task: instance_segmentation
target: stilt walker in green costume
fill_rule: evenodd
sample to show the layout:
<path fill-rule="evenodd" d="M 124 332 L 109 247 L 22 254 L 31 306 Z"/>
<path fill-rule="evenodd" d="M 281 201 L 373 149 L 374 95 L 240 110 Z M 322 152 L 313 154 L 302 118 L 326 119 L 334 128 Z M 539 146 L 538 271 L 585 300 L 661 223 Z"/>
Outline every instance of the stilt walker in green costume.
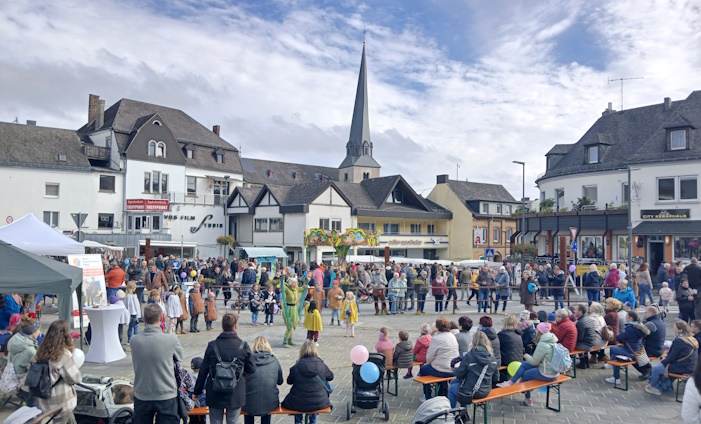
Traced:
<path fill-rule="evenodd" d="M 286 325 L 286 330 L 283 343 L 283 347 L 288 348 L 294 345 L 293 340 L 295 331 L 299 321 L 299 316 L 304 306 L 303 300 L 306 296 L 307 284 L 299 288 L 297 278 L 290 278 L 287 285 L 284 282 L 284 277 L 281 277 L 280 283 L 282 295 L 282 305 L 283 319 Z"/>

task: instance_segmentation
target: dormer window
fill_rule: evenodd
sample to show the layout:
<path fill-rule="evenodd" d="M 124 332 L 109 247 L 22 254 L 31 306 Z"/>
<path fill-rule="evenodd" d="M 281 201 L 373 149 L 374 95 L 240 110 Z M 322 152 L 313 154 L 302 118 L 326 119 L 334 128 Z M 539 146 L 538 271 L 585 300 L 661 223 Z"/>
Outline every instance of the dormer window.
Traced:
<path fill-rule="evenodd" d="M 403 193 L 401 189 L 399 188 L 395 188 L 390 194 L 387 199 L 387 203 L 392 203 L 399 204 L 403 203 Z"/>
<path fill-rule="evenodd" d="M 546 160 L 547 162 L 546 166 L 548 170 L 553 169 L 554 167 L 555 161 L 553 157 L 548 155 Z"/>
<path fill-rule="evenodd" d="M 293 175 L 293 179 L 296 181 L 300 179 L 300 176 L 298 172 L 294 172 Z"/>
<path fill-rule="evenodd" d="M 592 164 L 599 163 L 599 147 L 600 146 L 597 145 L 593 146 L 589 146 L 587 149 L 587 162 L 588 164 Z"/>
<path fill-rule="evenodd" d="M 148 146 L 148 156 L 156 156 L 156 143 L 154 140 L 150 140 Z"/>
<path fill-rule="evenodd" d="M 166 157 L 166 147 L 164 142 L 158 142 L 156 146 L 156 157 Z"/>
<path fill-rule="evenodd" d="M 684 150 L 688 148 L 687 133 L 687 129 L 679 129 L 675 130 L 669 131 L 670 146 L 670 150 Z"/>
<path fill-rule="evenodd" d="M 185 152 L 186 158 L 191 159 L 195 158 L 194 157 L 194 153 L 193 150 L 189 149 L 185 149 Z"/>
<path fill-rule="evenodd" d="M 355 156 L 359 156 L 360 154 L 360 150 L 359 146 L 356 145 L 354 148 L 354 154 Z"/>
<path fill-rule="evenodd" d="M 60 153 L 58 155 L 58 161 L 65 162 L 67 161 L 66 156 L 66 154 Z"/>
<path fill-rule="evenodd" d="M 272 170 L 268 170 L 266 173 L 267 177 L 272 179 L 274 176 L 274 172 Z"/>
<path fill-rule="evenodd" d="M 325 182 L 327 181 L 327 177 L 322 175 L 320 179 L 322 181 L 320 182 Z"/>
<path fill-rule="evenodd" d="M 217 153 L 216 156 L 216 160 L 218 164 L 223 164 L 223 154 L 221 153 Z"/>
<path fill-rule="evenodd" d="M 160 121 L 156 120 L 154 120 L 153 123 L 154 126 L 162 126 L 162 123 Z"/>

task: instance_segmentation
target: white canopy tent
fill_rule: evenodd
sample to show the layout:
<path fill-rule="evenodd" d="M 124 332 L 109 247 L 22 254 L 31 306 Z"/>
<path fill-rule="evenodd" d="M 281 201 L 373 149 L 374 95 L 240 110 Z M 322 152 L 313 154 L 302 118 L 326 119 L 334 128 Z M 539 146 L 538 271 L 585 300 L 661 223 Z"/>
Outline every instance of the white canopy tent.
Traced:
<path fill-rule="evenodd" d="M 70 254 L 85 254 L 85 246 L 70 238 L 56 231 L 52 227 L 40 220 L 31 213 L 30 213 L 12 223 L 0 228 L 0 240 L 26 251 L 37 255 L 52 256 L 66 256 Z"/>
<path fill-rule="evenodd" d="M 89 248 L 97 248 L 105 250 L 111 250 L 120 251 L 124 250 L 124 247 L 106 245 L 95 241 L 89 240 L 85 240 L 81 243 L 84 247 Z"/>

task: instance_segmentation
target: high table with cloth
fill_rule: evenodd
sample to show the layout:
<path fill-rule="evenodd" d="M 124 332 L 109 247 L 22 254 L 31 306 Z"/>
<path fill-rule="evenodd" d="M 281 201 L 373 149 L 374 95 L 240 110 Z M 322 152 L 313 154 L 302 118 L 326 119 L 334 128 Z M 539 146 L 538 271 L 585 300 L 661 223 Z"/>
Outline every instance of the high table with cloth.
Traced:
<path fill-rule="evenodd" d="M 125 309 L 121 306 L 110 305 L 97 308 L 87 307 L 84 309 L 91 323 L 92 335 L 89 349 L 85 357 L 85 361 L 96 363 L 107 363 L 123 359 L 126 355 L 122 348 L 119 340 L 118 331 L 119 319 Z"/>

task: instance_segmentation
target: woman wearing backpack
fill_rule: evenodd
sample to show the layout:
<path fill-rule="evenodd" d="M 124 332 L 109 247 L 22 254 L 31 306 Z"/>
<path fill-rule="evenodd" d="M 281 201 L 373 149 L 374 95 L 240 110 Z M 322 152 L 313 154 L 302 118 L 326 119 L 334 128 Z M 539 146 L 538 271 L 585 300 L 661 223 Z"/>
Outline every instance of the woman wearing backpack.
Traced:
<path fill-rule="evenodd" d="M 64 409 L 54 418 L 53 422 L 59 424 L 67 424 L 76 422 L 73 411 L 77 405 L 77 397 L 74 385 L 82 381 L 82 377 L 73 357 L 74 346 L 66 321 L 57 320 L 52 323 L 31 362 L 49 362 L 49 376 L 52 387 L 49 398 L 38 398 L 39 407 L 44 413 L 59 406 Z"/>
<path fill-rule="evenodd" d="M 244 341 L 239 338 L 236 332 L 237 322 L 237 316 L 232 313 L 226 313 L 222 320 L 222 333 L 213 341 L 208 343 L 193 393 L 193 399 L 197 399 L 203 392 L 206 384 L 206 399 L 209 410 L 210 424 L 223 424 L 225 409 L 227 424 L 236 424 L 242 407 L 246 402 L 246 377 L 256 371 L 256 367 L 253 361 L 253 356 L 249 347 Z M 217 377 L 217 369 L 220 364 L 227 366 L 233 362 L 235 358 L 240 366 L 237 383 L 233 389 L 221 386 L 215 381 Z"/>
<path fill-rule="evenodd" d="M 512 385 L 520 379 L 524 382 L 532 380 L 546 381 L 547 382 L 556 380 L 559 376 L 559 372 L 552 367 L 555 346 L 558 341 L 556 336 L 551 332 L 551 324 L 547 323 L 541 323 L 537 325 L 536 347 L 533 356 L 527 354 L 523 355 L 525 360 L 511 379 L 497 385 L 499 387 L 507 387 Z M 525 393 L 525 399 L 523 403 L 526 406 L 532 406 L 532 401 L 530 391 Z"/>

